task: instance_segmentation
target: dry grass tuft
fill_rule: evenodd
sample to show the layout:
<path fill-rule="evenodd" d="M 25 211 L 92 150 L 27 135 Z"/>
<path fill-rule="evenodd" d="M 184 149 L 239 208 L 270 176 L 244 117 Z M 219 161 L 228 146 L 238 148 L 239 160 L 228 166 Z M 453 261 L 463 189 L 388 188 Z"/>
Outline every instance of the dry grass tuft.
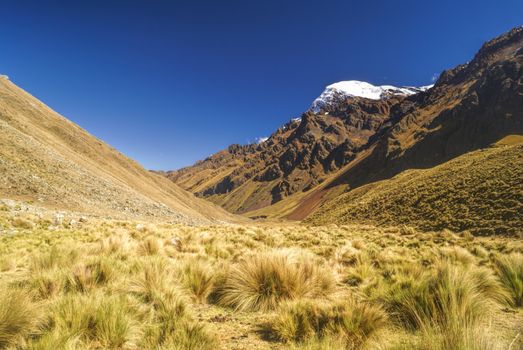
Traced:
<path fill-rule="evenodd" d="M 278 316 L 270 323 L 270 330 L 277 338 L 287 342 L 301 342 L 332 337 L 343 340 L 348 349 L 360 348 L 367 340 L 386 325 L 387 317 L 385 312 L 380 308 L 376 306 L 352 300 L 333 302 L 325 302 L 314 300 L 300 300 L 284 304 L 278 311 Z"/>
<path fill-rule="evenodd" d="M 334 280 L 331 273 L 320 267 L 308 257 L 299 252 L 285 251 L 274 251 L 250 256 L 231 268 L 221 292 L 220 304 L 231 306 L 239 310 L 267 310 L 274 309 L 280 302 L 308 296 L 309 297 L 326 296 L 334 291 Z"/>
<path fill-rule="evenodd" d="M 147 236 L 141 243 L 138 248 L 138 250 L 141 255 L 155 255 L 160 253 L 163 247 L 163 242 L 159 239 L 153 236 Z"/>
<path fill-rule="evenodd" d="M 465 265 L 469 265 L 475 262 L 475 258 L 469 251 L 464 248 L 457 246 L 447 247 L 440 249 L 440 253 L 441 257 L 452 260 L 454 262 L 460 263 Z"/>
<path fill-rule="evenodd" d="M 0 349 L 19 346 L 23 346 L 27 338 L 32 334 L 37 333 L 42 317 L 42 310 L 40 306 L 32 301 L 28 293 L 22 290 L 12 289 L 6 289 L 4 285 L 0 293 Z"/>
<path fill-rule="evenodd" d="M 70 267 L 77 259 L 79 254 L 79 250 L 75 249 L 75 247 L 66 247 L 52 246 L 49 250 L 41 252 L 33 256 L 30 267 L 33 272 L 43 271 L 55 268 Z"/>
<path fill-rule="evenodd" d="M 60 335 L 67 342 L 77 339 L 83 342 L 94 342 L 100 344 L 100 347 L 106 349 L 117 349 L 132 348 L 140 338 L 140 330 L 136 321 L 133 317 L 129 305 L 125 299 L 121 297 L 102 297 L 99 295 L 68 295 L 56 305 L 52 318 L 53 331 Z"/>
<path fill-rule="evenodd" d="M 497 257 L 495 261 L 497 271 L 503 284 L 511 294 L 511 302 L 514 306 L 521 307 L 523 306 L 523 254 L 513 253 L 513 254 Z"/>
<path fill-rule="evenodd" d="M 73 268 L 73 270 L 69 276 L 66 283 L 66 288 L 69 290 L 75 290 L 81 292 L 86 292 L 97 286 L 104 284 L 111 280 L 114 277 L 115 273 L 112 263 L 112 261 L 106 258 L 101 258 L 87 264 L 80 264 Z"/>
<path fill-rule="evenodd" d="M 485 268 L 465 267 L 458 265 L 453 265 L 448 262 L 443 262 L 432 272 L 427 272 L 419 278 L 399 285 L 388 293 L 386 300 L 390 311 L 399 318 L 403 326 L 415 330 L 421 330 L 425 336 L 441 338 L 447 348 L 458 349 L 463 342 L 464 335 L 476 329 L 490 315 L 499 309 L 500 305 L 506 301 L 507 294 L 493 273 Z"/>
<path fill-rule="evenodd" d="M 213 289 L 214 285 L 214 273 L 209 265 L 199 260 L 192 260 L 187 262 L 186 262 L 181 272 L 182 283 L 191 293 L 196 301 L 201 303 L 206 301 Z"/>

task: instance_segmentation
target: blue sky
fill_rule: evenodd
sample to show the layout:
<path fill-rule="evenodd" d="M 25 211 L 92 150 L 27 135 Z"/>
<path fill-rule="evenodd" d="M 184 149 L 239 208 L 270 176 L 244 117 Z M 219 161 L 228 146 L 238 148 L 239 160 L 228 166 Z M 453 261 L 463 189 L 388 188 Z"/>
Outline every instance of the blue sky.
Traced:
<path fill-rule="evenodd" d="M 0 0 L 0 74 L 8 74 L 13 81 L 65 116 L 150 169 L 172 169 L 191 164 L 233 143 L 249 143 L 257 137 L 266 136 L 292 117 L 299 116 L 328 84 L 342 80 L 364 80 L 375 84 L 428 85 L 433 75 L 470 59 L 483 42 L 523 23 L 523 0 L 474 1 L 283 1 L 224 0 L 220 1 L 138 1 L 132 0 L 50 1 Z"/>

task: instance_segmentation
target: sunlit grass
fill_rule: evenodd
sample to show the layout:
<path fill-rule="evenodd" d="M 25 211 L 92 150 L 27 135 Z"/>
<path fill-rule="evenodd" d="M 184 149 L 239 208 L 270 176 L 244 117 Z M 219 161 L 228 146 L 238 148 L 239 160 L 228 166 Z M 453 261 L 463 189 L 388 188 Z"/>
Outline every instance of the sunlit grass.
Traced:
<path fill-rule="evenodd" d="M 513 349 L 522 345 L 517 336 L 517 325 L 521 320 L 521 258 L 523 242 L 506 238 L 486 238 L 455 234 L 446 230 L 426 234 L 407 227 L 337 226 L 308 227 L 301 225 L 230 226 L 222 225 L 202 227 L 103 220 L 50 230 L 39 223 L 47 219 L 17 215 L 35 225 L 16 228 L 16 234 L 0 235 L 0 349 L 195 349 L 242 348 L 311 349 L 489 349 L 506 348 L 516 338 Z M 0 220 L 5 228 L 15 228 L 7 211 L 1 211 Z"/>

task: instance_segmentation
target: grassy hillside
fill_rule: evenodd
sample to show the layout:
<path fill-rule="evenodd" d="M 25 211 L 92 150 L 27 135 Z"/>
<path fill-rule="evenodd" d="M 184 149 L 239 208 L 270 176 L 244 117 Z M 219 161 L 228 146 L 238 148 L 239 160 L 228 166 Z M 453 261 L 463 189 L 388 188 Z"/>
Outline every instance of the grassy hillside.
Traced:
<path fill-rule="evenodd" d="M 211 219 L 232 220 L 233 216 L 216 206 L 197 198 L 180 188 L 164 177 L 147 171 L 138 164 L 55 112 L 5 78 L 0 78 L 0 195 L 5 198 L 19 198 L 36 201 L 58 208 L 76 210 L 120 217 L 148 217 L 169 218 L 176 221 L 205 221 Z"/>
<path fill-rule="evenodd" d="M 59 349 L 152 349 L 208 350 L 227 349 L 328 349 L 435 350 L 458 349 L 468 350 L 521 348 L 523 317 L 523 269 L 523 242 L 502 236 L 476 237 L 444 231 L 423 233 L 404 228 L 382 228 L 361 225 L 314 227 L 290 224 L 249 226 L 232 225 L 194 226 L 94 219 L 81 220 L 70 212 L 58 223 L 52 211 L 45 211 L 30 205 L 0 201 L 0 349 L 54 350 Z"/>
<path fill-rule="evenodd" d="M 369 223 L 383 225 L 409 225 L 424 230 L 434 230 L 446 228 L 456 231 L 468 230 L 475 234 L 522 234 L 523 227 L 523 137 L 512 136 L 506 138 L 492 148 L 472 152 L 430 169 L 420 170 L 408 170 L 390 179 L 369 184 L 353 190 L 325 203 L 319 210 L 305 221 L 314 224 L 339 223 Z"/>

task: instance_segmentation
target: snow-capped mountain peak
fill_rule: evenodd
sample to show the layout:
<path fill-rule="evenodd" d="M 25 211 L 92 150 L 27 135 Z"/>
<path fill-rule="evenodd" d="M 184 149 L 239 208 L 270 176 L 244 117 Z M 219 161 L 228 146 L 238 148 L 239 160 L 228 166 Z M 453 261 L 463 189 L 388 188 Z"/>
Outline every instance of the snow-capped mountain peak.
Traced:
<path fill-rule="evenodd" d="M 358 97 L 377 100 L 393 95 L 408 96 L 427 90 L 433 86 L 433 85 L 418 87 L 397 87 L 390 85 L 375 86 L 367 82 L 352 80 L 348 81 L 343 81 L 332 84 L 326 87 L 322 94 L 312 103 L 311 110 L 315 113 L 317 113 L 325 107 L 330 105 L 340 99 L 344 99 L 347 97 Z"/>

